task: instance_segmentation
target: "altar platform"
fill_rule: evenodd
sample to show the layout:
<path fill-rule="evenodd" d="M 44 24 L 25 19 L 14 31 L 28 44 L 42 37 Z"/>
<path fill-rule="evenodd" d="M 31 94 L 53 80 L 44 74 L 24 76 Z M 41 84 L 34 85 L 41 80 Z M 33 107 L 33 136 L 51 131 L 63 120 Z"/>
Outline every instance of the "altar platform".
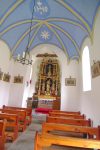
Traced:
<path fill-rule="evenodd" d="M 49 108 L 36 108 L 35 111 L 36 113 L 49 114 L 50 110 L 51 111 L 53 110 Z"/>

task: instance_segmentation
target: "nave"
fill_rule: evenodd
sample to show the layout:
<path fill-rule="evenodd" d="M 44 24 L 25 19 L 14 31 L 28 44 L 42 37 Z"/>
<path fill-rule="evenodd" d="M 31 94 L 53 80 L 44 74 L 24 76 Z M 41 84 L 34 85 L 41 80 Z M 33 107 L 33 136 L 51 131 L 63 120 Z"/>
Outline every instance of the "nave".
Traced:
<path fill-rule="evenodd" d="M 55 144 L 54 142 L 60 143 L 63 142 L 63 138 L 59 139 L 59 135 L 53 136 L 50 140 L 50 135 L 45 137 L 40 132 L 42 128 L 42 123 L 45 119 L 46 115 L 38 114 L 33 114 L 32 120 L 26 120 L 27 116 L 25 111 L 20 111 L 18 107 L 22 110 L 22 108 L 28 108 L 28 103 L 30 108 L 47 108 L 65 111 L 80 111 L 81 113 L 86 115 L 86 119 L 91 119 L 96 130 L 93 127 L 93 131 L 98 131 L 100 124 L 100 49 L 100 0 L 77 0 L 75 1 L 69 0 L 7 0 L 0 0 L 0 47 L 0 109 L 3 105 L 10 106 L 16 106 L 18 110 L 9 110 L 10 116 L 7 114 L 8 110 L 4 110 L 1 112 L 0 129 L 0 150 L 5 150 L 3 146 L 6 146 L 6 150 L 21 150 L 19 149 L 41 150 L 42 148 L 35 149 L 34 146 L 35 135 L 36 135 L 38 140 L 36 144 L 37 147 L 45 146 L 43 141 L 48 142 L 45 144 Z M 57 118 L 49 117 L 48 120 L 55 121 L 54 127 L 64 129 L 64 125 L 60 126 L 56 122 L 68 123 L 68 120 L 63 119 L 63 117 Z M 86 145 L 87 139 L 82 140 L 78 142 L 79 138 L 76 143 L 71 141 L 70 143 Z M 5 123 L 4 119 L 8 119 L 6 130 L 2 130 Z M 10 138 L 13 142 L 5 144 L 5 141 Z M 13 128 L 13 131 L 9 131 L 7 127 Z M 18 115 L 17 114 L 23 112 L 23 117 Z M 91 147 L 95 149 L 100 149 L 100 143 L 98 148 Z M 13 123 L 8 121 L 13 119 Z M 94 147 L 94 142 L 90 144 Z M 100 142 L 100 133 L 98 138 Z M 86 140 L 83 144 L 80 142 Z M 38 129 L 39 133 L 35 134 Z M 18 132 L 21 128 L 22 132 Z M 85 131 L 88 129 L 84 127 Z M 50 124 L 49 129 L 52 127 Z M 77 129 L 81 129 L 78 126 Z M 53 150 L 57 148 L 53 147 Z M 21 120 L 17 117 L 21 118 Z"/>
<path fill-rule="evenodd" d="M 22 132 L 24 133 L 19 133 L 19 137 L 12 143 L 12 141 L 10 144 L 8 141 L 5 145 L 5 150 L 34 150 L 34 143 L 36 131 L 37 131 L 41 132 L 42 130 L 42 123 L 46 121 L 46 114 L 39 113 L 35 113 L 34 109 L 32 113 L 33 114 L 32 117 L 32 121 L 31 125 L 29 125 L 26 130 L 27 131 Z M 49 148 L 44 148 L 44 150 L 66 150 L 66 147 L 53 146 Z M 69 149 L 71 150 L 71 148 L 67 148 Z M 75 150 L 75 148 L 73 149 Z"/>
<path fill-rule="evenodd" d="M 57 128 L 61 127 L 60 126 L 64 127 L 64 122 L 63 124 L 61 123 L 62 124 L 56 123 L 58 124 L 53 123 L 48 123 L 47 118 L 50 117 L 50 112 L 49 115 L 44 114 L 40 113 L 37 113 L 33 111 L 32 114 L 32 122 L 23 133 L 21 133 L 19 137 L 11 144 L 6 144 L 6 149 L 4 150 L 23 150 L 21 149 L 28 150 L 26 149 L 31 150 L 35 150 L 35 146 L 34 148 L 36 141 L 36 132 L 37 130 L 39 135 L 40 134 L 44 132 L 44 133 L 48 131 L 54 134 L 56 134 L 58 135 L 58 139 L 59 139 L 59 132 L 61 136 L 62 135 L 63 135 L 61 140 L 63 140 L 63 137 L 66 136 L 66 131 L 65 133 L 66 129 L 64 132 L 64 128 L 63 127 L 63 131 L 61 128 L 61 132 L 57 131 L 59 129 L 55 130 L 55 129 L 56 128 L 51 125 L 55 124 Z M 77 148 L 62 146 L 57 143 L 56 143 L 57 145 L 50 146 L 47 148 L 43 148 L 43 150 L 80 150 L 81 148 Z M 88 133 L 88 131 L 86 131 L 84 130 L 86 128 L 87 128 L 87 130 L 89 129 L 89 125 L 88 128 L 85 126 L 85 128 L 84 125 L 82 126 L 78 125 L 80 126 L 76 126 L 74 127 L 78 129 L 75 129 L 75 131 L 79 130 L 80 130 L 80 131 L 80 134 L 78 135 L 77 136 L 79 136 L 78 138 L 86 138 L 86 136 L 84 137 L 80 137 L 84 135 L 81 134 L 82 133 L 86 133 L 84 132 Z M 90 130 L 90 133 L 91 131 L 90 138 L 92 134 L 98 136 L 94 138 L 100 139 L 100 128 L 98 128 L 99 130 L 99 135 L 97 132 L 96 128 L 94 128 L 90 127 L 90 128 L 94 130 Z M 76 137 L 76 135 L 76 134 L 70 133 L 68 134 L 68 131 L 67 134 L 67 138 L 68 136 L 69 135 L 69 137 L 74 135 Z M 65 123 L 67 128 L 69 125 L 72 129 L 74 126 L 73 124 L 72 126 Z M 75 114 L 75 116 L 81 116 L 81 114 Z M 84 147 L 87 145 L 87 142 L 86 141 L 85 146 L 83 143 Z M 95 147 L 95 143 L 91 144 Z M 82 131 L 79 129 L 82 129 L 82 127 L 84 131 Z M 86 150 L 86 148 L 82 148 L 82 149 L 83 150 L 85 149 Z M 68 118 L 67 116 L 67 118 L 65 117 L 67 120 Z M 52 131 L 53 129 L 54 131 L 54 133 Z M 49 135 L 48 137 L 51 135 L 49 134 L 47 135 Z M 39 149 L 37 148 L 37 150 L 41 150 Z M 71 115 L 72 117 L 72 114 L 68 114 Z M 42 128 L 46 127 L 45 129 Z M 69 142 L 68 140 L 67 144 Z M 99 146 L 100 148 L 100 143 Z M 86 119 L 85 117 L 84 119 Z M 47 125 L 49 124 L 49 126 Z M 69 128 L 68 130 L 70 130 Z M 75 139 L 74 137 L 73 139 Z M 59 142 L 61 142 L 60 140 Z M 43 126 L 44 124 L 44 127 Z M 41 144 L 41 141 L 40 142 Z"/>
<path fill-rule="evenodd" d="M 32 121 L 31 125 L 29 125 L 25 131 L 20 133 L 18 134 L 20 134 L 16 140 L 12 143 L 8 143 L 10 142 L 6 143 L 5 147 L 7 148 L 4 150 L 33 150 L 34 148 L 34 140 L 36 131 L 41 131 L 41 125 L 44 120 L 45 122 L 46 116 L 47 115 L 41 114 L 36 114 L 33 109 L 32 115 L 33 113 L 32 117 Z"/>

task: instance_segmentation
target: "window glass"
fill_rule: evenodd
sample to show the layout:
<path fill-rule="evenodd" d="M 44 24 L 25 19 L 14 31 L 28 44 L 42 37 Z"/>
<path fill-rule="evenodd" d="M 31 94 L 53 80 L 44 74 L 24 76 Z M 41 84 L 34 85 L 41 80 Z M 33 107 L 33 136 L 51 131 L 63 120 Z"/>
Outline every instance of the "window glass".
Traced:
<path fill-rule="evenodd" d="M 90 49 L 86 46 L 83 51 L 82 58 L 82 67 L 83 81 L 83 91 L 90 91 L 91 89 L 91 75 L 90 62 L 89 50 Z"/>

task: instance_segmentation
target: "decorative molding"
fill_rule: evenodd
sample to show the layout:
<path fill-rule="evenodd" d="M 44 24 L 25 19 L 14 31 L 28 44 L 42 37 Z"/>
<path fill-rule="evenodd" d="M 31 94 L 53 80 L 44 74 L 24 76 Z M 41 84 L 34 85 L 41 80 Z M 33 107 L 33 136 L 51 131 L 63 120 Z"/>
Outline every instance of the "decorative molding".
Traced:
<path fill-rule="evenodd" d="M 36 57 L 59 57 L 55 54 L 51 54 L 46 53 L 42 54 L 38 54 Z"/>

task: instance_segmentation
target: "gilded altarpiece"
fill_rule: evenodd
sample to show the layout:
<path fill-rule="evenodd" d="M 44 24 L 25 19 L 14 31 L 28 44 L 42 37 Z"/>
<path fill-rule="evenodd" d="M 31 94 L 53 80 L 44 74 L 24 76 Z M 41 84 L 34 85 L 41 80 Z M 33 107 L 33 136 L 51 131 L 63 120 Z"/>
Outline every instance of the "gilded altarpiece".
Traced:
<path fill-rule="evenodd" d="M 57 56 L 53 54 L 51 55 L 52 54 L 48 55 L 50 54 L 47 55 L 46 53 L 46 57 L 43 57 L 42 62 L 41 62 L 39 71 L 38 80 L 36 83 L 36 93 L 38 97 L 38 99 L 50 99 L 57 100 L 57 97 L 60 97 L 60 70 L 58 60 L 57 61 Z"/>

